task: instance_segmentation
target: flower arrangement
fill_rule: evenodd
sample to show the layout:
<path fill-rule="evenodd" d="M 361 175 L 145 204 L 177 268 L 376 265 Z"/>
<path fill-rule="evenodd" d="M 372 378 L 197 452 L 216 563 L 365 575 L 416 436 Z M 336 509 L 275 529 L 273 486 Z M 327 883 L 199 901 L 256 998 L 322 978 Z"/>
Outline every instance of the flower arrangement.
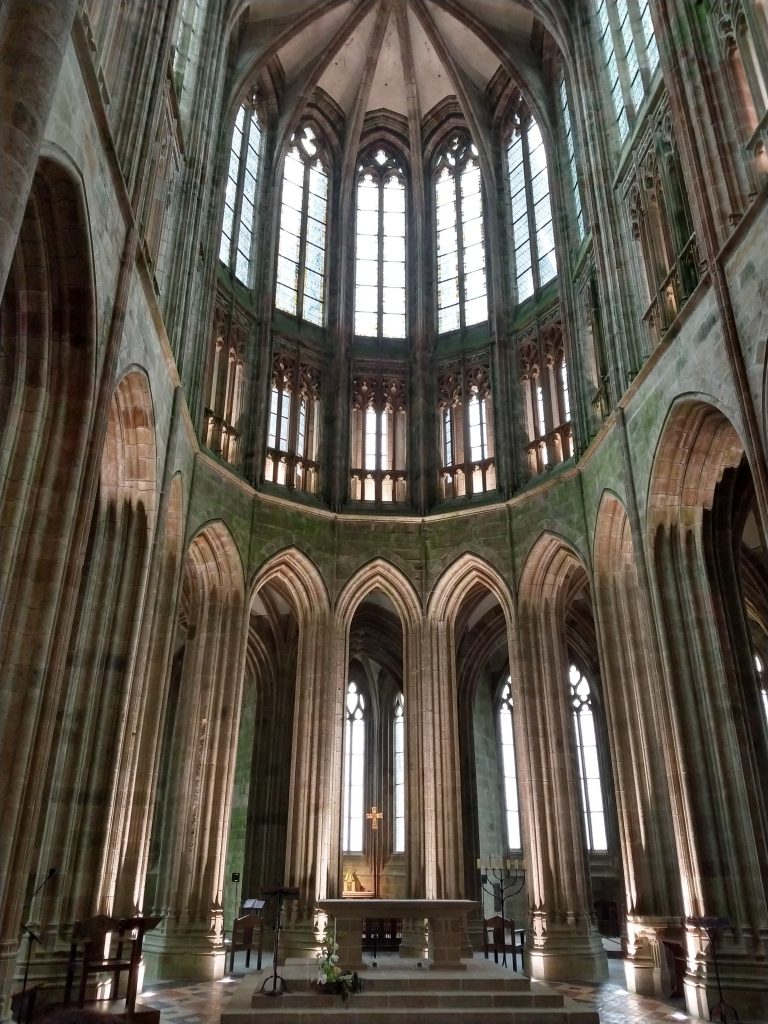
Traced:
<path fill-rule="evenodd" d="M 318 973 L 314 983 L 318 990 L 326 993 L 339 994 L 345 1002 L 352 994 L 362 991 L 362 983 L 357 973 L 338 966 L 338 945 L 335 934 L 331 937 L 327 932 L 320 944 L 320 950 L 315 956 L 318 966 Z"/>

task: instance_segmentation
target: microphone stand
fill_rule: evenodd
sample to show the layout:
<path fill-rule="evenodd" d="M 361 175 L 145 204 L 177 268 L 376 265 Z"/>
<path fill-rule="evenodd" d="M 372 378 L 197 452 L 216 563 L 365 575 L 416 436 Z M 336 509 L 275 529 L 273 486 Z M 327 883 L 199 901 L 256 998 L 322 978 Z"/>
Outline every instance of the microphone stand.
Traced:
<path fill-rule="evenodd" d="M 22 927 L 27 936 L 28 945 L 21 994 L 19 1024 L 29 1019 L 28 1011 L 29 1009 L 25 1004 L 24 998 L 27 989 L 28 975 L 31 959 L 33 942 L 41 943 L 40 937 L 36 935 L 28 925 L 23 925 Z M 51 868 L 43 881 L 35 890 L 25 906 L 30 908 L 34 899 L 38 894 L 56 874 L 56 868 Z"/>

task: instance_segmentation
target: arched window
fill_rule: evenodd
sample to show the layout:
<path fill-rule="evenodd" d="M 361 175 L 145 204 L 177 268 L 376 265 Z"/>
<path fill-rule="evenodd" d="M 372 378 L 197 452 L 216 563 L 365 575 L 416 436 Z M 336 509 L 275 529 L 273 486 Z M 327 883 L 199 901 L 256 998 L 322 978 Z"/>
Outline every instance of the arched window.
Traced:
<path fill-rule="evenodd" d="M 350 442 L 351 450 L 350 496 L 353 501 L 373 502 L 377 504 L 402 503 L 407 499 L 406 462 L 406 389 L 404 377 L 372 374 L 353 377 Z"/>
<path fill-rule="evenodd" d="M 348 684 L 346 703 L 344 741 L 343 831 L 342 848 L 345 853 L 362 852 L 365 799 L 365 700 L 357 684 L 353 680 Z"/>
<path fill-rule="evenodd" d="M 476 495 L 496 489 L 495 446 L 489 367 L 485 362 L 445 368 L 438 378 L 440 429 L 440 481 L 441 497 L 448 498 Z"/>
<path fill-rule="evenodd" d="M 402 694 L 398 694 L 394 707 L 393 738 L 394 825 L 393 848 L 394 853 L 403 853 L 405 849 L 405 742 L 404 699 Z"/>
<path fill-rule="evenodd" d="M 318 464 L 317 459 L 318 443 L 320 374 L 316 368 L 294 356 L 279 352 L 274 359 L 265 459 L 265 480 L 312 493 L 316 493 L 318 481 Z"/>
<path fill-rule="evenodd" d="M 310 126 L 304 126 L 296 132 L 285 160 L 283 179 L 275 304 L 278 309 L 318 325 L 323 326 L 325 311 L 326 251 L 326 236 L 328 189 L 328 173 L 322 158 L 317 137 Z"/>
<path fill-rule="evenodd" d="M 573 723 L 575 736 L 587 848 L 591 851 L 607 851 L 608 847 L 602 783 L 594 715 L 592 690 L 586 676 L 572 663 L 569 669 L 569 680 Z"/>
<path fill-rule="evenodd" d="M 239 110 L 234 124 L 225 194 L 225 202 L 219 254 L 220 260 L 227 265 L 238 281 L 245 285 L 250 284 L 254 241 L 255 223 L 263 132 L 257 113 L 252 105 L 244 105 Z"/>
<path fill-rule="evenodd" d="M 355 288 L 355 335 L 382 338 L 405 338 L 407 331 L 406 306 L 406 196 L 405 173 L 398 158 L 384 147 L 379 146 L 368 151 L 358 165 L 356 219 Z"/>
<path fill-rule="evenodd" d="M 512 234 L 518 302 L 522 302 L 557 275 L 557 271 L 547 163 L 543 140 L 535 119 L 527 117 L 524 122 L 512 130 L 507 147 L 508 174 L 512 213 Z"/>
<path fill-rule="evenodd" d="M 620 140 L 625 140 L 645 98 L 649 94 L 652 80 L 659 63 L 659 54 L 654 33 L 650 9 L 650 0 L 596 0 L 598 33 L 606 64 L 611 94 Z"/>
<path fill-rule="evenodd" d="M 488 311 L 482 189 L 478 151 L 467 135 L 457 134 L 452 136 L 438 156 L 435 166 L 435 206 L 437 237 L 437 296 L 438 332 L 442 333 L 467 327 L 488 320 Z"/>
<path fill-rule="evenodd" d="M 499 735 L 501 748 L 507 830 L 507 842 L 510 850 L 522 850 L 517 770 L 514 737 L 514 717 L 511 679 L 507 678 L 499 699 L 498 708 Z"/>

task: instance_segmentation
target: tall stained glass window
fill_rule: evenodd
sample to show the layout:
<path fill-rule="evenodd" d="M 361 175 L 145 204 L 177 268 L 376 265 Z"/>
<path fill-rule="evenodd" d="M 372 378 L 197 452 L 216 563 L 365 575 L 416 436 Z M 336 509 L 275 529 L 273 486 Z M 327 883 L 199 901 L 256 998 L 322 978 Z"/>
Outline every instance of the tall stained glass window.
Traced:
<path fill-rule="evenodd" d="M 437 158 L 435 169 L 435 207 L 437 238 L 437 308 L 439 333 L 460 329 L 488 320 L 488 310 L 482 188 L 478 151 L 469 138 L 461 133 L 452 136 Z"/>
<path fill-rule="evenodd" d="M 512 215 L 512 236 L 518 301 L 522 302 L 557 275 L 557 268 L 547 163 L 543 139 L 536 120 L 532 118 L 513 129 L 507 147 L 508 174 Z"/>
<path fill-rule="evenodd" d="M 351 680 L 347 690 L 344 739 L 343 836 L 342 844 L 344 852 L 363 852 L 363 830 L 365 807 L 365 700 L 357 684 Z"/>
<path fill-rule="evenodd" d="M 562 121 L 565 138 L 573 203 L 573 208 L 575 215 L 579 240 L 583 240 L 585 233 L 585 221 L 578 176 L 576 153 L 573 129 L 568 98 L 568 93 L 565 75 L 561 74 L 559 86 L 559 95 Z"/>
<path fill-rule="evenodd" d="M 282 193 L 275 306 L 280 310 L 321 326 L 325 316 L 326 234 L 328 195 L 328 173 L 319 148 L 317 137 L 310 126 L 304 126 L 295 134 L 285 160 Z"/>
<path fill-rule="evenodd" d="M 401 163 L 393 152 L 379 145 L 365 153 L 358 166 L 356 218 L 355 281 L 355 335 L 380 338 L 405 338 L 407 331 L 406 302 L 406 195 L 405 174 Z"/>
<path fill-rule="evenodd" d="M 522 849 L 518 787 L 514 735 L 514 719 L 511 680 L 507 679 L 501 694 L 498 707 L 498 714 L 501 748 L 507 830 L 507 840 L 509 849 L 518 850 Z"/>
<path fill-rule="evenodd" d="M 401 853 L 405 851 L 405 738 L 404 715 L 404 699 L 402 694 L 398 694 L 395 702 L 394 713 L 393 739 L 394 769 L 394 826 L 393 848 L 395 853 Z"/>
<path fill-rule="evenodd" d="M 233 130 L 225 191 L 225 201 L 219 255 L 220 260 L 227 265 L 237 280 L 246 285 L 250 285 L 252 273 L 254 238 L 263 131 L 257 113 L 250 105 L 244 105 L 238 111 Z"/>
<path fill-rule="evenodd" d="M 587 846 L 590 851 L 607 851 L 608 847 L 604 807 L 603 788 L 600 770 L 592 691 L 586 676 L 574 665 L 570 665 L 569 678 L 573 723 L 575 735 L 584 821 Z"/>

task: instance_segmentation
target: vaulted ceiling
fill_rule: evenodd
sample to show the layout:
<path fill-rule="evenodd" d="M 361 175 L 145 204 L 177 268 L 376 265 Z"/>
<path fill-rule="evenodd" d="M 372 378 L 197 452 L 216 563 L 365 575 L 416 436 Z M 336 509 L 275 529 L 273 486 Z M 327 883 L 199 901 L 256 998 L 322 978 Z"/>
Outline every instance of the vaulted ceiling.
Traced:
<path fill-rule="evenodd" d="M 532 12 L 530 3 L 513 0 L 252 0 L 241 16 L 237 54 L 238 79 L 243 83 L 248 74 L 276 61 L 283 76 L 283 115 L 289 121 L 319 87 L 339 105 L 349 123 L 362 124 L 368 112 L 386 110 L 418 124 L 438 103 L 453 95 L 464 109 L 477 105 L 500 66 L 521 85 L 540 79 L 545 28 Z"/>

